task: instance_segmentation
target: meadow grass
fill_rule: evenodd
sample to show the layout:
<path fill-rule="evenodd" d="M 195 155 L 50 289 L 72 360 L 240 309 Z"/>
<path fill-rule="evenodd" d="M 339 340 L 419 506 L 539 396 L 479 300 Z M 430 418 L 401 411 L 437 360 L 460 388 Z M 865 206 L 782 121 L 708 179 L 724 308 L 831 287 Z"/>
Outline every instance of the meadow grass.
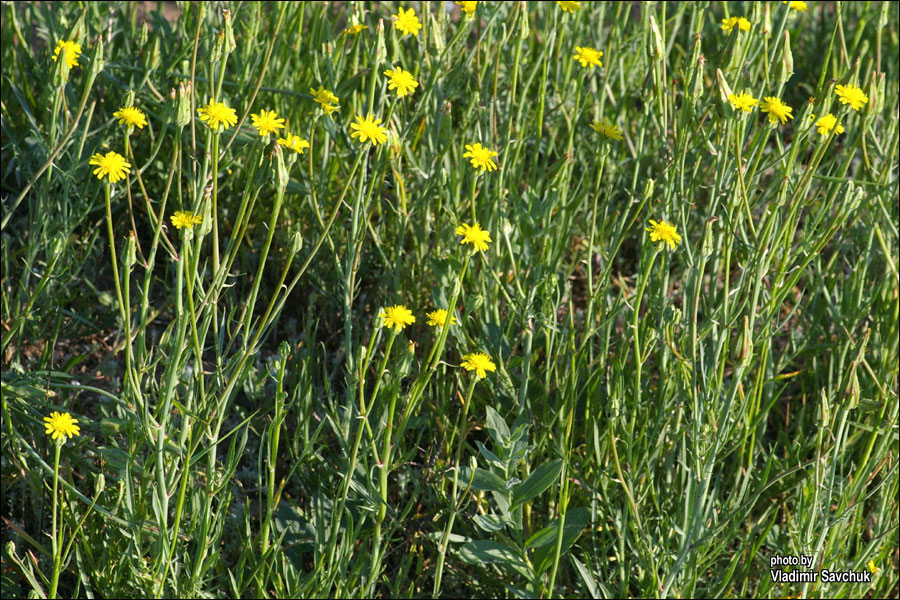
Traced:
<path fill-rule="evenodd" d="M 478 3 L 205 3 L 6 3 L 2 9 L 2 597 L 690 597 L 896 597 L 898 593 L 898 82 L 900 82 L 897 2 Z M 788 583 L 772 580 L 774 556 L 813 556 L 812 570 L 868 572 L 871 582 Z"/>

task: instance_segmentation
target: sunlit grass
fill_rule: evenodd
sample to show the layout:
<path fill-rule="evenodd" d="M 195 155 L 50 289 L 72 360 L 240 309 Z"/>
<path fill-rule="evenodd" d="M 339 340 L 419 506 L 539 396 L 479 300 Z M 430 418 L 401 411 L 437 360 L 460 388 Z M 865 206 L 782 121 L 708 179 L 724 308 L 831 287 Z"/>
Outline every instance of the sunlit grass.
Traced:
<path fill-rule="evenodd" d="M 900 9 L 896 3 L 521 3 L 198 3 L 10 3 L 2 8 L 2 259 L 3 597 L 661 597 L 887 597 L 898 586 L 898 107 Z M 813 556 L 812 570 L 849 571 L 872 581 L 787 583 L 771 577 L 773 556 Z"/>

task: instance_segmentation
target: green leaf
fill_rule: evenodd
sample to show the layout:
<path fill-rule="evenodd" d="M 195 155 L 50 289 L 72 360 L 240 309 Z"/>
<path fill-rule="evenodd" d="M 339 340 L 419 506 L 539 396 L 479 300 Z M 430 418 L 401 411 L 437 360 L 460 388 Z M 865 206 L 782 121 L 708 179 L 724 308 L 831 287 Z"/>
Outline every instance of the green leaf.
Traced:
<path fill-rule="evenodd" d="M 533 555 L 533 563 L 536 573 L 543 573 L 550 567 L 555 551 L 559 520 L 557 519 L 547 527 L 533 535 L 526 543 L 526 547 L 532 547 L 536 548 Z M 562 544 L 560 550 L 561 559 L 581 535 L 590 522 L 590 510 L 582 507 L 571 510 L 567 513 L 563 530 Z"/>
<path fill-rule="evenodd" d="M 459 480 L 461 486 L 467 485 L 471 478 L 472 481 L 471 489 L 481 491 L 490 491 L 506 493 L 505 483 L 500 477 L 493 473 L 484 469 L 476 468 L 473 479 L 470 467 L 460 467 Z M 452 471 L 448 471 L 446 475 L 449 479 L 452 479 Z"/>
<path fill-rule="evenodd" d="M 500 531 L 509 522 L 497 515 L 491 514 L 489 515 L 477 515 L 472 519 L 478 527 L 487 532 L 493 532 Z"/>
<path fill-rule="evenodd" d="M 512 510 L 536 497 L 548 488 L 558 479 L 562 466 L 562 459 L 557 459 L 539 467 L 514 491 L 512 504 L 510 508 Z"/>
<path fill-rule="evenodd" d="M 592 598 L 599 598 L 603 597 L 595 579 L 586 566 L 573 555 L 569 557 L 575 567 Z"/>
<path fill-rule="evenodd" d="M 486 410 L 486 423 L 488 431 L 491 436 L 498 445 L 505 448 L 508 444 L 510 432 L 503 418 L 492 407 L 488 406 Z"/>
<path fill-rule="evenodd" d="M 519 572 L 530 576 L 530 570 L 526 562 L 516 549 L 504 544 L 487 540 L 479 540 L 463 544 L 459 550 L 459 556 L 465 563 L 484 566 L 488 564 L 502 564 L 513 568 Z"/>

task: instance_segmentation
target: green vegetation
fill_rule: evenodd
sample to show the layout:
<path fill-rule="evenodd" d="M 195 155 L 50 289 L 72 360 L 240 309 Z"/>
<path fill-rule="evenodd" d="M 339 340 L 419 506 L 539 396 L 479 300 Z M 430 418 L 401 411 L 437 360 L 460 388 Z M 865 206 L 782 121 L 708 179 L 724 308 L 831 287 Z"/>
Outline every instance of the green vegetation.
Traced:
<path fill-rule="evenodd" d="M 17 2 L 2 6 L 2 581 L 2 597 L 896 597 L 898 588 L 898 160 L 899 4 L 885 2 L 479 3 L 262 3 Z M 772 558 L 813 556 L 812 570 L 868 572 L 872 582 L 773 582 Z"/>

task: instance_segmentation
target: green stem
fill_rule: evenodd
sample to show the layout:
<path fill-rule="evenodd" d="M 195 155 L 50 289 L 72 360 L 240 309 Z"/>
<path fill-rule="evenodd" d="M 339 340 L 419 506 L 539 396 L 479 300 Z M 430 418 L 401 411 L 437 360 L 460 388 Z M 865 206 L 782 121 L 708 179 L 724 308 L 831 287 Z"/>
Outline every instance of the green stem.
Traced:
<path fill-rule="evenodd" d="M 464 444 L 466 419 L 475 386 L 480 378 L 476 377 L 470 382 L 465 402 L 455 430 L 460 432 L 457 444 L 451 494 L 452 510 L 447 524 L 442 536 L 436 568 L 432 595 L 436 598 L 439 597 L 444 564 L 450 537 L 455 519 L 460 507 L 461 503 L 457 503 L 456 497 L 458 490 L 458 477 L 462 451 Z"/>
<path fill-rule="evenodd" d="M 53 564 L 49 593 L 49 597 L 51 600 L 56 598 L 61 559 L 61 549 L 62 545 L 57 527 L 58 523 L 57 511 L 58 503 L 57 495 L 58 491 L 58 477 L 60 457 L 62 443 L 56 439 L 55 444 L 54 467 L 54 473 L 52 499 L 52 542 Z"/>

